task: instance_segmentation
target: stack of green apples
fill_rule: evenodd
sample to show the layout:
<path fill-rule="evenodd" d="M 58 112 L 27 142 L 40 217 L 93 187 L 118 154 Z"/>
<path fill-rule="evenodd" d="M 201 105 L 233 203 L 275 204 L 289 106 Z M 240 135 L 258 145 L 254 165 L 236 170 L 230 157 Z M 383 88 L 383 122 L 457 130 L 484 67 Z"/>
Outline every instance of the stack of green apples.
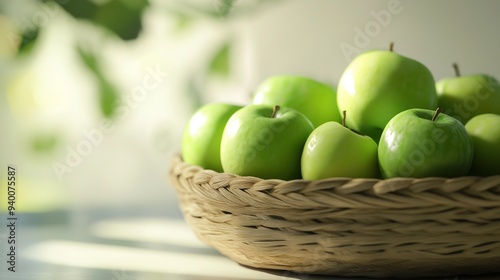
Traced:
<path fill-rule="evenodd" d="M 444 78 L 436 83 L 430 70 L 422 63 L 394 52 L 391 45 L 390 50 L 374 50 L 365 52 L 356 57 L 347 67 L 338 82 L 337 88 L 309 77 L 286 75 L 271 76 L 257 87 L 249 104 L 212 103 L 203 106 L 192 116 L 185 129 L 182 138 L 182 157 L 185 162 L 219 172 L 270 179 L 292 180 L 297 179 L 316 180 L 335 177 L 359 178 L 430 177 L 489 176 L 500 175 L 500 85 L 493 77 L 483 74 L 461 76 L 455 64 L 455 77 Z"/>

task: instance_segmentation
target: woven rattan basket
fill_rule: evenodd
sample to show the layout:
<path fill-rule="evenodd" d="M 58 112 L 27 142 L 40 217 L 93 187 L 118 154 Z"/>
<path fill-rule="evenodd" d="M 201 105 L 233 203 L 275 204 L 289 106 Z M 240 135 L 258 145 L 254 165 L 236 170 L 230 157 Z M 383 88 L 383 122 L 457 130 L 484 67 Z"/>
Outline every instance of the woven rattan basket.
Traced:
<path fill-rule="evenodd" d="M 500 177 L 425 178 L 421 179 L 401 178 L 387 180 L 336 178 L 315 181 L 299 180 L 287 181 L 262 179 L 215 172 L 184 163 L 179 155 L 173 158 L 169 173 L 169 181 L 176 191 L 185 218 L 200 239 L 223 254 L 241 264 L 251 267 L 292 271 L 297 273 L 379 277 L 408 277 L 468 275 L 500 272 Z"/>

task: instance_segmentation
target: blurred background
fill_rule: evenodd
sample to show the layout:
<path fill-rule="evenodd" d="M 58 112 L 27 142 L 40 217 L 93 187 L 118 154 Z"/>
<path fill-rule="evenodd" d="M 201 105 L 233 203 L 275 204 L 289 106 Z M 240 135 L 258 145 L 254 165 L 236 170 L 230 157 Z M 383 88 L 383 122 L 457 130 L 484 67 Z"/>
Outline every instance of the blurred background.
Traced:
<path fill-rule="evenodd" d="M 116 238 L 109 232 L 130 230 L 115 223 L 101 225 L 90 234 L 88 229 L 106 218 L 135 219 L 128 225 L 145 223 L 143 227 L 168 235 L 183 226 L 174 191 L 168 184 L 167 175 L 170 158 L 179 152 L 182 129 L 195 110 L 208 102 L 248 103 L 253 89 L 268 76 L 279 74 L 294 74 L 308 76 L 335 86 L 344 69 L 357 54 L 370 49 L 385 49 L 394 41 L 396 52 L 415 59 L 428 66 L 436 80 L 454 75 L 452 63 L 457 61 L 463 75 L 479 73 L 500 77 L 500 32 L 499 1 L 491 0 L 468 1 L 462 0 L 419 1 L 403 0 L 350 1 L 344 0 L 183 0 L 25 0 L 0 2 L 0 169 L 1 187 L 0 204 L 3 215 L 0 223 L 5 223 L 7 201 L 5 197 L 7 165 L 14 165 L 18 171 L 17 213 L 23 216 L 26 255 L 38 252 L 31 247 L 57 236 L 63 239 Z M 29 233 L 28 229 L 46 225 L 60 226 L 55 233 L 53 228 L 44 235 Z M 5 247 L 6 230 L 2 229 L 1 246 Z"/>

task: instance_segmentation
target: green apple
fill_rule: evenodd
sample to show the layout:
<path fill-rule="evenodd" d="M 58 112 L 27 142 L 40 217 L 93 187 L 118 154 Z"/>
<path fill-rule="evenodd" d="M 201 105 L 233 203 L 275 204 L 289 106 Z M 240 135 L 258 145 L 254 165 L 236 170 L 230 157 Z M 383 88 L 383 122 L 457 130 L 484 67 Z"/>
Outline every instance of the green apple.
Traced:
<path fill-rule="evenodd" d="M 336 122 L 327 122 L 316 128 L 307 139 L 302 156 L 301 162 L 302 170 L 302 178 L 309 180 L 315 180 L 333 177 L 368 178 L 379 178 L 379 172 L 377 154 L 377 145 L 373 139 L 367 136 L 361 135 Z"/>
<path fill-rule="evenodd" d="M 494 114 L 482 114 L 474 117 L 466 123 L 465 127 L 471 138 L 474 146 L 474 154 L 470 175 L 487 176 L 500 175 L 500 115 Z"/>
<path fill-rule="evenodd" d="M 428 68 L 419 62 L 391 51 L 379 50 L 371 50 L 363 53 L 356 57 L 347 67 L 340 78 L 337 93 L 337 100 L 340 113 L 345 110 L 349 113 L 349 118 L 346 123 L 349 128 L 371 137 L 378 142 L 382 132 L 389 120 L 397 114 L 405 110 L 413 108 L 433 109 L 437 107 L 437 97 L 434 78 Z"/>
<path fill-rule="evenodd" d="M 271 76 L 260 84 L 255 93 L 252 102 L 254 104 L 278 105 L 295 109 L 304 114 L 313 124 L 316 127 L 323 123 L 330 121 L 341 122 L 341 117 L 338 110 L 336 92 L 334 88 L 326 84 L 306 77 L 287 75 Z"/>
<path fill-rule="evenodd" d="M 228 121 L 223 133 L 221 145 L 221 161 L 224 172 L 247 176 L 253 176 L 265 179 L 277 179 L 288 180 L 301 178 L 300 163 L 302 151 L 307 138 L 314 128 L 312 124 L 306 116 L 294 109 L 284 107 L 264 105 L 249 105 L 236 112 Z"/>
<path fill-rule="evenodd" d="M 218 172 L 223 171 L 220 159 L 220 152 L 221 140 L 224 128 L 230 117 L 238 110 L 242 108 L 242 106 L 232 104 L 218 103 L 212 103 L 203 106 L 196 111 L 190 119 L 183 132 L 181 145 L 181 149 L 183 160 L 187 163 L 200 166 L 206 169 L 211 169 Z"/>
<path fill-rule="evenodd" d="M 383 178 L 402 177 L 457 177 L 467 175 L 472 163 L 473 153 L 473 144 L 463 124 L 455 118 L 442 113 L 438 110 L 434 111 L 423 109 L 409 109 L 398 114 L 390 120 L 383 132 L 378 148 L 379 165 Z"/>
<path fill-rule="evenodd" d="M 473 117 L 481 114 L 492 113 L 500 114 L 500 84 L 494 77 L 484 74 L 461 76 L 457 64 L 454 65 L 456 77 L 443 78 L 436 83 L 436 88 L 438 96 L 438 103 L 445 113 L 456 118 L 465 124 Z"/>

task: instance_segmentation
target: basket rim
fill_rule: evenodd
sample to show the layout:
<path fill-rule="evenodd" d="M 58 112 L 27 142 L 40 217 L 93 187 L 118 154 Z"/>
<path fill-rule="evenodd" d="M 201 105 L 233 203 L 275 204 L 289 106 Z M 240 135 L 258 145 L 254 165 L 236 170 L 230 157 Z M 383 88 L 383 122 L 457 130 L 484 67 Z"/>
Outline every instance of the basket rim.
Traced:
<path fill-rule="evenodd" d="M 479 193 L 487 191 L 500 194 L 500 175 L 495 175 L 486 177 L 474 176 L 464 176 L 451 178 L 441 177 L 426 177 L 422 178 L 406 177 L 397 177 L 385 179 L 379 178 L 363 178 L 335 177 L 316 180 L 296 179 L 292 180 L 272 179 L 265 179 L 254 176 L 250 176 L 219 172 L 196 165 L 189 164 L 184 161 L 180 153 L 177 153 L 172 156 L 170 164 L 170 174 L 184 172 L 194 176 L 194 184 L 200 184 L 209 182 L 212 188 L 228 187 L 228 182 L 236 182 L 246 181 L 252 184 L 243 188 L 263 191 L 268 190 L 283 194 L 293 192 L 298 192 L 303 193 L 318 190 L 335 188 L 336 192 L 346 194 L 359 192 L 372 191 L 376 195 L 380 195 L 405 191 L 410 191 L 414 193 L 436 192 L 443 193 L 453 193 L 467 189 L 467 193 Z"/>

